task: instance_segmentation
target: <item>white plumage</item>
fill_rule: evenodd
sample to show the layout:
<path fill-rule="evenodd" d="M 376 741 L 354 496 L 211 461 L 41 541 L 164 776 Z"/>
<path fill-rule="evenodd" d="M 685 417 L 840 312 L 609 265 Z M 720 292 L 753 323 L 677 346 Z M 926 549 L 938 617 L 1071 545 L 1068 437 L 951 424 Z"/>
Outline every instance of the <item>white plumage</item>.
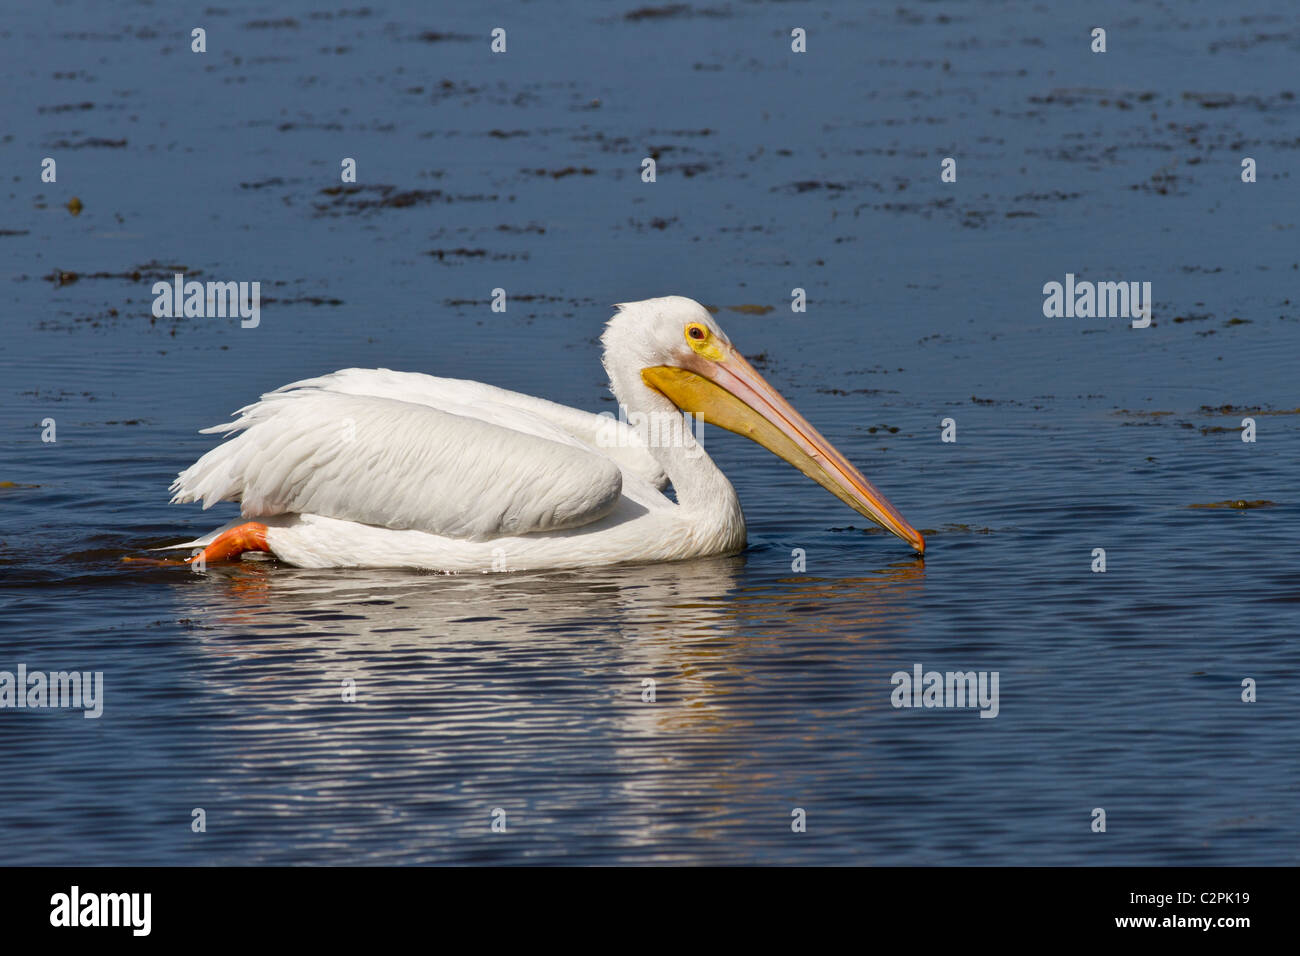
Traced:
<path fill-rule="evenodd" d="M 305 567 L 408 567 L 449 571 L 491 571 L 585 566 L 621 561 L 660 561 L 739 551 L 745 544 L 744 518 L 732 486 L 699 447 L 673 401 L 645 380 L 641 370 L 706 368 L 699 330 L 712 350 L 734 356 L 729 341 L 706 310 L 688 298 L 672 297 L 619 306 L 602 339 L 613 392 L 630 413 L 653 413 L 661 424 L 655 441 L 620 421 L 476 382 L 387 370 L 348 369 L 284 386 L 239 411 L 235 420 L 203 431 L 229 437 L 176 477 L 172 502 L 240 501 L 242 520 L 264 524 L 267 549 L 286 562 Z M 206 546 L 238 522 L 176 548 Z M 677 502 L 661 493 L 671 479 Z"/>
<path fill-rule="evenodd" d="M 176 480 L 177 501 L 204 500 L 205 507 L 221 500 L 240 500 L 246 518 L 292 513 L 317 515 L 393 529 L 410 529 L 471 540 L 579 527 L 610 513 L 620 494 L 623 479 L 618 464 L 521 409 L 501 409 L 489 419 L 453 405 L 446 411 L 424 404 L 365 394 L 345 394 L 331 390 L 327 378 L 318 386 L 271 393 L 218 431 L 236 436 L 202 458 Z M 546 480 L 551 473 L 570 476 L 564 484 Z M 473 494 L 475 508 L 463 497 Z"/>

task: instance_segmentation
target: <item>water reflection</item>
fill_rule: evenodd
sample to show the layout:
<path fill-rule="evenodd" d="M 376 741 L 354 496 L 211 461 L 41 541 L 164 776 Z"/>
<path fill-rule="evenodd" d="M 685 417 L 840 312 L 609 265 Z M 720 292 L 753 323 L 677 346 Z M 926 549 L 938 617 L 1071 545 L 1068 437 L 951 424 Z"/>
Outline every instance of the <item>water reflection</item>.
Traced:
<path fill-rule="evenodd" d="M 208 761 L 228 765 L 213 778 L 235 818 L 275 815 L 278 828 L 315 825 L 300 813 L 305 800 L 361 816 L 389 814 L 396 807 L 434 808 L 426 842 L 414 839 L 401 859 L 439 860 L 454 837 L 457 860 L 483 835 L 485 814 L 493 806 L 508 807 L 538 840 L 557 825 L 600 829 L 605 855 L 683 860 L 664 842 L 670 831 L 697 843 L 743 821 L 747 807 L 775 799 L 771 763 L 758 757 L 786 736 L 796 748 L 831 732 L 832 714 L 887 706 L 885 695 L 865 693 L 873 668 L 916 614 L 923 595 L 924 565 L 914 560 L 854 578 L 761 578 L 741 556 L 595 572 L 448 576 L 369 571 L 308 571 L 250 562 L 176 580 L 178 611 L 192 626 L 205 687 L 229 704 L 207 728 Z M 727 841 L 732 850 L 754 834 L 751 825 Z M 343 702 L 343 681 L 355 681 L 356 703 Z M 597 822 L 606 811 L 619 821 L 601 830 Z M 311 833 L 298 833 L 298 846 L 314 846 Z M 587 815 L 577 824 L 569 815 L 585 806 Z"/>
<path fill-rule="evenodd" d="M 703 665 L 742 661 L 746 641 L 784 638 L 879 642 L 881 635 L 905 626 L 917 613 L 926 573 L 921 559 L 901 561 L 864 576 L 835 578 L 804 576 L 765 579 L 751 572 L 742 579 L 747 559 L 743 556 L 589 571 L 453 576 L 370 570 L 300 570 L 257 561 L 215 568 L 175 585 L 179 616 L 197 625 L 206 652 L 254 660 L 297 648 L 352 664 L 361 650 L 381 657 L 414 649 L 446 655 L 473 647 L 479 663 L 554 654 L 589 645 L 630 674 L 670 666 L 696 670 Z"/>

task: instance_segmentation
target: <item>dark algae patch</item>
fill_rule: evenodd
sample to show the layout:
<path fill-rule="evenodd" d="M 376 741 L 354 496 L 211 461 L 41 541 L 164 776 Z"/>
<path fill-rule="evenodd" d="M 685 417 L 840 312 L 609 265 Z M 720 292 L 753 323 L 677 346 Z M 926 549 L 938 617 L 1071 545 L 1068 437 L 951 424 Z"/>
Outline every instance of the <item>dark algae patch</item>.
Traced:
<path fill-rule="evenodd" d="M 1192 509 L 1223 509 L 1246 510 L 1276 506 L 1275 502 L 1268 500 L 1251 500 L 1238 499 L 1207 503 L 1197 503 L 1186 506 Z"/>

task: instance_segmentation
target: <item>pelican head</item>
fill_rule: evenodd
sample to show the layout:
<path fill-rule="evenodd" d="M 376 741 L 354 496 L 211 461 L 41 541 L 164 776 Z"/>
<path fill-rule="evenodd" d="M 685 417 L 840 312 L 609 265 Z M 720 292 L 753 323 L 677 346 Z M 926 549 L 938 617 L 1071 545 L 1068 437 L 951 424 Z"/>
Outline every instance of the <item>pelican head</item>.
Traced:
<path fill-rule="evenodd" d="M 604 362 L 617 398 L 626 403 L 636 395 L 652 408 L 665 400 L 681 411 L 699 415 L 704 421 L 750 438 L 807 475 L 860 514 L 910 544 L 918 553 L 924 553 L 925 540 L 869 481 L 785 400 L 738 352 L 709 312 L 694 300 L 676 295 L 617 305 L 619 312 L 611 319 L 602 338 L 605 349 Z"/>

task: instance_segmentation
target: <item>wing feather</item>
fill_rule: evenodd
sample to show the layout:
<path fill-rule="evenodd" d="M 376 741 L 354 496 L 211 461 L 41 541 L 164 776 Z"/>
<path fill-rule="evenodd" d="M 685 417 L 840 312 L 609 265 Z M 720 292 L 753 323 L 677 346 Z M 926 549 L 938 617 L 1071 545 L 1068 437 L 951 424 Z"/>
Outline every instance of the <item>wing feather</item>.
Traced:
<path fill-rule="evenodd" d="M 312 514 L 398 529 L 412 529 L 473 540 L 579 527 L 609 515 L 621 495 L 622 475 L 618 464 L 545 419 L 501 405 L 444 401 L 451 409 L 390 397 L 350 393 L 318 387 L 332 376 L 289 385 L 238 411 L 238 419 L 203 431 L 233 436 L 179 474 L 172 486 L 173 502 L 202 501 L 205 509 L 222 500 L 240 501 L 243 515 L 249 518 L 288 513 Z"/>
<path fill-rule="evenodd" d="M 639 477 L 661 490 L 668 485 L 668 478 L 635 429 L 609 415 L 599 415 L 479 382 L 382 369 L 351 368 L 285 385 L 274 394 L 302 388 L 316 388 L 339 393 L 394 398 L 473 417 L 558 440 L 575 439 L 587 447 L 596 446 L 602 454 L 616 461 L 626 472 Z"/>

